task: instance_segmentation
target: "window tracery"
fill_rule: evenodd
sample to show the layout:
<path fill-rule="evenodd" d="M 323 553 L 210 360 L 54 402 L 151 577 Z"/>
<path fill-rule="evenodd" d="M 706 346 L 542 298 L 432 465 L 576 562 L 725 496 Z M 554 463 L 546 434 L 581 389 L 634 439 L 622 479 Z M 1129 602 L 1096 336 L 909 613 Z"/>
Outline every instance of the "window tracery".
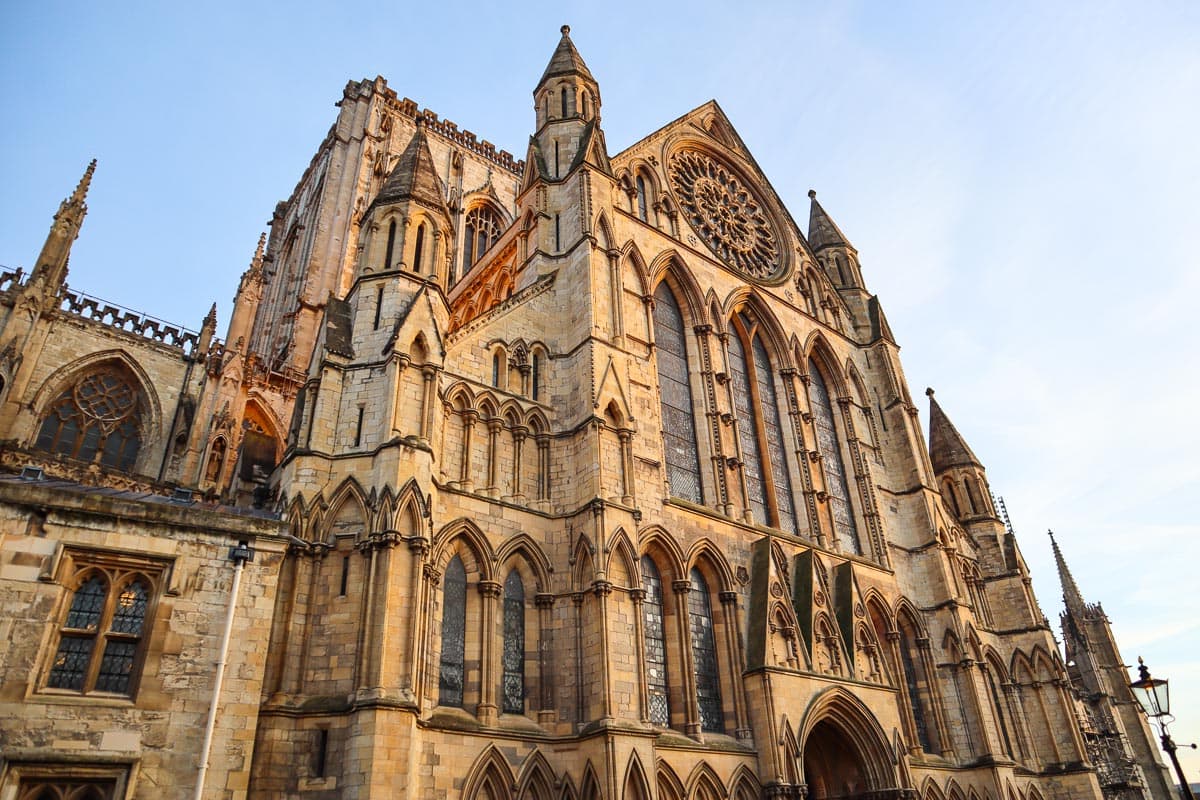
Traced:
<path fill-rule="evenodd" d="M 701 728 L 705 731 L 724 732 L 724 726 L 712 613 L 707 584 L 699 570 L 694 567 L 690 572 L 690 590 L 688 594 L 688 610 L 690 634 Z"/>
<path fill-rule="evenodd" d="M 448 563 L 443 580 L 443 602 L 441 632 L 441 654 L 439 676 L 439 705 L 463 706 L 465 660 L 466 600 L 466 572 L 461 558 L 457 555 Z"/>
<path fill-rule="evenodd" d="M 834 528 L 834 539 L 842 550 L 861 555 L 861 551 L 855 519 L 849 497 L 848 484 L 832 405 L 827 386 L 815 361 L 811 358 L 808 363 L 811 405 L 818 450 L 822 457 L 827 483 L 826 490 L 829 499 Z"/>
<path fill-rule="evenodd" d="M 651 722 L 662 727 L 668 727 L 670 723 L 665 631 L 663 617 L 663 598 L 661 577 L 652 559 L 644 555 L 641 559 L 642 584 L 646 594 L 642 603 L 647 681 L 648 713 Z"/>
<path fill-rule="evenodd" d="M 504 713 L 524 714 L 525 680 L 525 596 L 524 587 L 519 574 L 514 568 L 505 580 L 503 595 L 502 709 Z"/>
<path fill-rule="evenodd" d="M 654 294 L 655 355 L 659 384 L 664 451 L 668 488 L 670 495 L 698 503 L 702 502 L 699 454 L 682 313 L 672 291 L 665 282 L 660 283 Z"/>
<path fill-rule="evenodd" d="M 142 401 L 132 383 L 114 367 L 106 367 L 85 375 L 59 395 L 51 405 L 42 423 L 33 448 L 60 455 L 126 471 L 133 470 L 141 445 L 140 422 Z"/>
<path fill-rule="evenodd" d="M 733 334 L 729 339 L 730 373 L 738 424 L 738 436 L 742 451 L 748 504 L 755 522 L 798 533 L 790 477 L 786 461 L 782 420 L 779 413 L 771 361 L 759 337 L 753 320 L 743 311 L 734 317 Z M 747 359 L 747 346 L 753 358 Z"/>
<path fill-rule="evenodd" d="M 478 205 L 469 211 L 466 218 L 464 234 L 464 265 L 467 270 L 477 262 L 498 239 L 503 228 L 499 215 L 489 205 Z"/>

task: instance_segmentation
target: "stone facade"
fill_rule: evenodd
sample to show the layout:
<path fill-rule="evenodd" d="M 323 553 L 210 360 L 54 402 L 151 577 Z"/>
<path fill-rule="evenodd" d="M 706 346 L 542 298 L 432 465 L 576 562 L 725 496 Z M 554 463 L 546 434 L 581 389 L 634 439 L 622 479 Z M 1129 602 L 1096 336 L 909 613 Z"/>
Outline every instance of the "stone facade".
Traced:
<path fill-rule="evenodd" d="M 815 198 L 802 233 L 716 102 L 708 102 L 613 156 L 604 142 L 600 89 L 565 29 L 535 93 L 534 133 L 523 161 L 392 92 L 381 78 L 346 85 L 337 120 L 242 276 L 225 339 L 215 340 L 215 308 L 194 335 L 66 291 L 66 256 L 82 222 L 91 170 L 61 209 L 34 273 L 0 278 L 0 436 L 5 467 L 45 470 L 0 482 L 4 551 L 0 581 L 11 648 L 0 663 L 0 700 L 18 725 L 4 728 L 0 800 L 50 780 L 92 782 L 101 796 L 181 796 L 196 784 L 203 728 L 233 572 L 243 573 L 203 797 L 622 798 L 669 800 L 770 797 L 1043 800 L 1102 796 L 1072 680 L 1035 599 L 1015 535 L 992 497 L 984 468 L 932 396 L 928 446 L 879 299 L 866 288 L 857 252 Z M 88 583 L 91 563 L 121 587 L 137 578 L 150 599 L 140 637 L 111 628 L 126 614 Z M 1167 800 L 1148 739 L 1132 750 L 1148 762 L 1125 786 L 1134 795 Z M 110 641 L 128 644 L 125 667 L 94 661 Z M 241 568 L 228 558 L 239 541 L 257 551 Z M 1128 724 L 1126 744 L 1149 733 Z"/>

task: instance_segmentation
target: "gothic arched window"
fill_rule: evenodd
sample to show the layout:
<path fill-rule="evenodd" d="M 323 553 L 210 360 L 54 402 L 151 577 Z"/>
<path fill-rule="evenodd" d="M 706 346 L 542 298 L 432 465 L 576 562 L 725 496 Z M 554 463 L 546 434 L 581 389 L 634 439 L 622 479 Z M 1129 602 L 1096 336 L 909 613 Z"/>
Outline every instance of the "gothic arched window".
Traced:
<path fill-rule="evenodd" d="M 660 393 L 660 407 L 668 488 L 670 495 L 698 503 L 702 502 L 699 458 L 682 313 L 670 288 L 663 281 L 654 292 L 654 317 L 656 348 L 656 361 Z"/>
<path fill-rule="evenodd" d="M 689 626 L 701 727 L 703 731 L 724 732 L 724 725 L 712 613 L 707 584 L 699 570 L 694 567 L 690 572 L 690 589 L 688 597 Z"/>
<path fill-rule="evenodd" d="M 130 381 L 112 367 L 87 374 L 64 391 L 51 405 L 43 421 L 33 447 L 37 449 L 126 471 L 134 467 L 141 444 L 139 428 L 141 401 L 138 393 Z"/>
<path fill-rule="evenodd" d="M 1013 748 L 1006 719 L 1002 696 L 997 686 L 996 677 L 1000 670 L 995 664 L 991 664 L 985 659 L 983 666 L 983 670 L 988 688 L 998 732 L 1005 752 L 1010 758 L 1014 757 Z"/>
<path fill-rule="evenodd" d="M 746 312 L 740 312 L 734 317 L 733 335 L 729 337 L 730 371 L 747 487 L 747 500 L 755 522 L 791 532 L 798 533 L 790 476 L 785 458 L 786 449 L 783 439 L 783 424 L 780 416 L 771 362 L 755 323 Z M 752 359 L 747 359 L 747 348 L 753 353 Z"/>
<path fill-rule="evenodd" d="M 152 591 L 149 579 L 138 573 L 94 571 L 86 575 L 74 592 L 47 679 L 46 688 L 68 690 L 82 693 L 99 692 L 128 695 L 132 693 L 136 665 Z"/>
<path fill-rule="evenodd" d="M 519 574 L 514 568 L 504 582 L 503 597 L 502 708 L 503 713 L 524 714 L 525 678 L 525 596 L 523 584 Z"/>
<path fill-rule="evenodd" d="M 446 567 L 443 583 L 443 601 L 441 631 L 441 653 L 439 679 L 439 704 L 449 706 L 463 706 L 465 660 L 466 600 L 466 577 L 465 568 L 460 557 L 456 555 Z"/>
<path fill-rule="evenodd" d="M 827 483 L 826 489 L 831 507 L 834 529 L 834 539 L 842 549 L 855 554 L 862 554 L 853 511 L 850 503 L 848 486 L 833 409 L 827 386 L 815 361 L 811 358 L 808 363 L 810 382 L 810 397 L 818 450 L 822 457 Z"/>
<path fill-rule="evenodd" d="M 396 223 L 393 219 L 389 224 L 387 236 L 383 269 L 386 270 L 391 269 L 393 262 L 393 256 L 396 232 Z"/>
<path fill-rule="evenodd" d="M 479 260 L 483 255 L 498 239 L 502 230 L 502 225 L 498 214 L 490 207 L 486 205 L 480 205 L 470 210 L 466 218 L 464 234 L 464 264 L 467 269 Z"/>
<path fill-rule="evenodd" d="M 913 725 L 916 742 L 926 752 L 935 752 L 930 727 L 930 683 L 921 660 L 916 630 L 912 621 L 902 615 L 897 621 L 900 634 L 897 644 L 900 663 L 903 672 L 907 699 Z"/>
<path fill-rule="evenodd" d="M 667 728 L 670 723 L 670 714 L 666 657 L 666 645 L 663 615 L 662 581 L 656 566 L 650 556 L 643 556 L 640 560 L 643 587 L 645 591 L 645 597 L 642 604 L 645 647 L 645 662 L 647 678 L 648 713 L 651 723 Z"/>
<path fill-rule="evenodd" d="M 536 352 L 532 355 L 531 374 L 531 398 L 536 401 L 540 399 L 541 395 L 541 373 L 542 357 L 540 353 Z"/>
<path fill-rule="evenodd" d="M 421 272 L 423 256 L 425 229 L 425 224 L 421 223 L 417 228 L 414 248 L 413 267 L 413 271 L 418 273 Z"/>
<path fill-rule="evenodd" d="M 647 188 L 644 178 L 639 174 L 636 179 L 636 187 L 638 210 L 638 216 L 644 222 L 648 222 L 647 193 Z"/>

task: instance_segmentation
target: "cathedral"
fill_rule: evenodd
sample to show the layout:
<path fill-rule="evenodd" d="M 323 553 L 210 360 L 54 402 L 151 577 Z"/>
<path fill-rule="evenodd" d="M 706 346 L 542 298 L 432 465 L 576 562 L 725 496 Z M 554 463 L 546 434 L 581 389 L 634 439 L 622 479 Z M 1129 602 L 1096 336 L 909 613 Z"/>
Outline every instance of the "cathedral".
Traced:
<path fill-rule="evenodd" d="M 532 134 L 522 160 L 394 92 L 382 78 L 347 83 L 333 124 L 289 197 L 278 204 L 239 285 L 222 339 L 215 305 L 195 331 L 122 309 L 67 286 L 68 256 L 83 223 L 95 162 L 59 209 L 33 269 L 0 274 L 0 800 L 147 798 L 396 798 L 439 800 L 1169 800 L 1174 790 L 1136 706 L 1102 607 L 1086 603 L 1055 543 L 1064 592 L 1063 654 L 1036 600 L 1016 535 L 979 459 L 929 389 L 927 440 L 880 299 L 870 292 L 857 250 L 813 194 L 803 232 L 715 101 L 699 106 L 613 155 L 604 140 L 601 89 L 565 28 L 533 92 Z"/>

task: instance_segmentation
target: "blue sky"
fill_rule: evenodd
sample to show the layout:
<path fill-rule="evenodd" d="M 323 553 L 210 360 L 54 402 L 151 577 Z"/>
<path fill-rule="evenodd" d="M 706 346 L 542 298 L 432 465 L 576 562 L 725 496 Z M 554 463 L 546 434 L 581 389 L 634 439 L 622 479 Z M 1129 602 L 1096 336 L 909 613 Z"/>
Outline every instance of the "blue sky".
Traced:
<path fill-rule="evenodd" d="M 915 399 L 928 384 L 986 465 L 993 487 L 1007 502 L 1044 611 L 1054 620 L 1061 600 L 1045 530 L 1053 527 L 1087 599 L 1104 603 L 1129 663 L 1140 653 L 1175 688 L 1177 741 L 1200 741 L 1200 631 L 1195 576 L 1200 558 L 1197 355 L 1200 338 L 1191 312 L 1200 284 L 1200 258 L 1190 237 L 1200 231 L 1200 9 L 1197 3 L 761 3 L 731 15 L 728 3 L 632 4 L 397 4 L 382 6 L 215 4 L 8 3 L 0 12 L 0 99 L 7 110 L 0 131 L 0 265 L 30 267 L 57 207 L 93 156 L 99 159 L 88 216 L 72 258 L 69 282 L 78 289 L 195 329 L 214 300 L 224 329 L 236 283 L 276 202 L 288 195 L 333 120 L 345 81 L 382 74 L 398 92 L 521 157 L 533 122 L 531 93 L 565 22 L 601 87 L 609 150 L 619 150 L 710 98 L 717 98 L 796 219 L 806 222 L 809 187 L 859 249 L 867 282 L 879 294 L 899 342 Z M 1200 756 L 1181 750 L 1190 778 L 1200 781 Z"/>

